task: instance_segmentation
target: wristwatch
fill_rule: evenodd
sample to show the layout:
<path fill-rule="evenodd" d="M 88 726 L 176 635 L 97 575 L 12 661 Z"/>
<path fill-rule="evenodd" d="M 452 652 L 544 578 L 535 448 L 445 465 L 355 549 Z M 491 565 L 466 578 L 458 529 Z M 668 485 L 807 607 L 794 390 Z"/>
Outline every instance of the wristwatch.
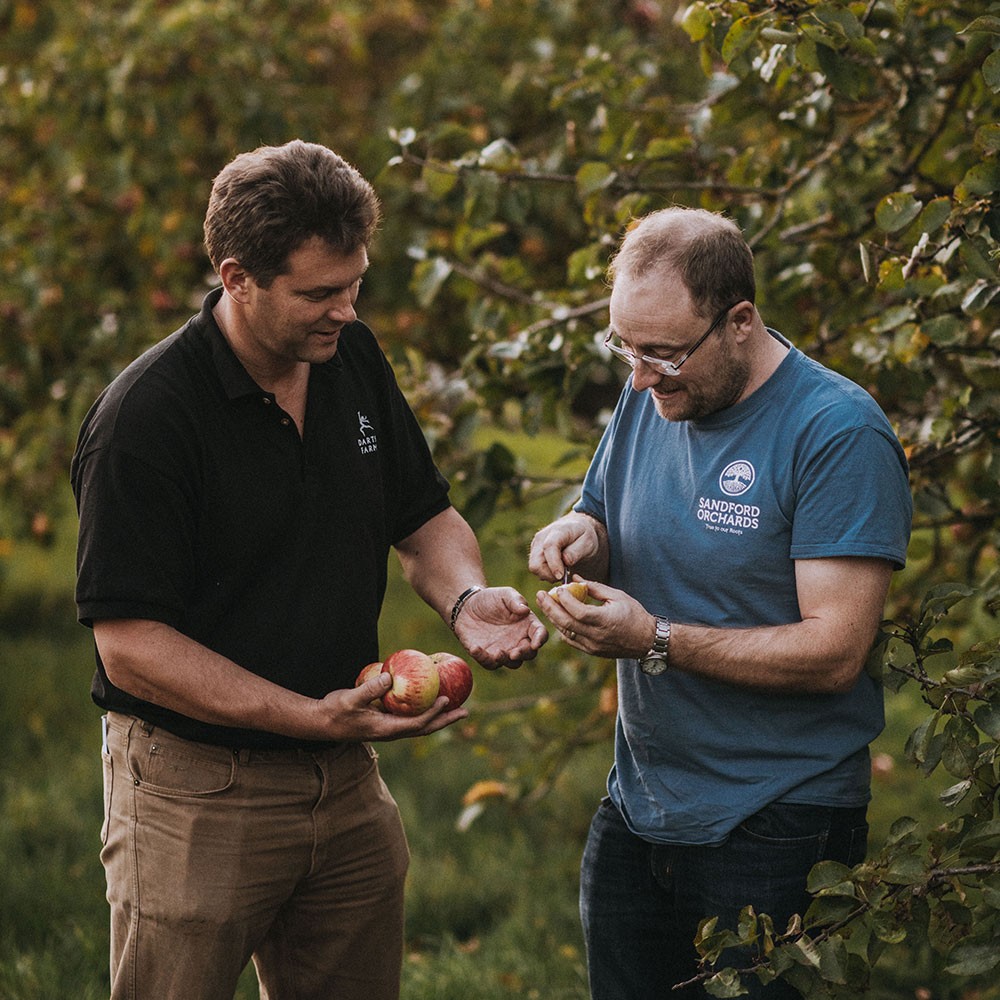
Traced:
<path fill-rule="evenodd" d="M 668 667 L 669 645 L 671 629 L 671 622 L 663 616 L 655 615 L 655 638 L 651 648 L 640 661 L 640 667 L 642 672 L 650 676 L 657 676 L 665 672 Z"/>

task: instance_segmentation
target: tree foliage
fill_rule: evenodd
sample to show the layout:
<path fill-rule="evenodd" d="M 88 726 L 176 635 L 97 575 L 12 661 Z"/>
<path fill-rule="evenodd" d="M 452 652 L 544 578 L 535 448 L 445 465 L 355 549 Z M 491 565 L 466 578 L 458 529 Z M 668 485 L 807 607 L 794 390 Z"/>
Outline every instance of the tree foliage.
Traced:
<path fill-rule="evenodd" d="M 365 293 L 366 316 L 400 362 L 404 385 L 471 521 L 482 526 L 496 510 L 555 490 L 554 511 L 571 497 L 577 474 L 555 467 L 536 477 L 510 446 L 473 447 L 478 425 L 555 428 L 586 455 L 621 384 L 599 345 L 607 314 L 606 262 L 630 218 L 672 202 L 726 211 L 743 226 L 756 253 L 761 314 L 803 350 L 869 388 L 893 421 L 911 461 L 916 517 L 905 584 L 895 589 L 882 652 L 886 686 L 919 689 L 930 713 L 906 745 L 914 767 L 951 774 L 940 827 L 925 832 L 904 817 L 866 865 L 852 871 L 823 865 L 812 875 L 816 901 L 800 926 L 773 928 L 765 915 L 749 914 L 736 932 L 703 928 L 705 959 L 719 959 L 738 939 L 768 960 L 750 974 L 786 976 L 809 995 L 854 996 L 886 949 L 930 947 L 955 977 L 988 986 L 1000 960 L 1000 820 L 997 816 L 1000 654 L 995 636 L 1000 534 L 1000 271 L 1000 5 L 983 0 L 700 0 L 675 10 L 664 0 L 394 0 L 0 0 L 0 192 L 5 208 L 0 242 L 0 485 L 7 513 L 0 534 L 45 527 L 84 409 L 124 363 L 186 318 L 208 285 L 199 227 L 211 177 L 236 151 L 297 136 L 333 145 L 375 180 L 386 204 L 386 224 Z M 607 664 L 568 660 L 561 667 L 595 707 L 589 712 L 513 704 L 533 752 L 520 801 L 542 794 L 576 747 L 606 737 L 612 712 Z M 705 971 L 715 995 L 739 995 L 741 970 Z"/>

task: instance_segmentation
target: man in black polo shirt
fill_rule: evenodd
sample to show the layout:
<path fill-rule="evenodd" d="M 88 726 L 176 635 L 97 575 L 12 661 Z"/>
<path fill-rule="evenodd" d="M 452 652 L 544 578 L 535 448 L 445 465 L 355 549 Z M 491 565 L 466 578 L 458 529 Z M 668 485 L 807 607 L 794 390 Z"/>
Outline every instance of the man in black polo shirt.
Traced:
<path fill-rule="evenodd" d="M 252 955 L 264 995 L 273 999 L 396 998 L 402 950 L 402 897 L 408 854 L 397 810 L 378 773 L 371 741 L 426 735 L 467 716 L 441 698 L 424 714 L 408 719 L 377 712 L 371 705 L 390 685 L 382 676 L 353 688 L 360 667 L 379 658 L 377 624 L 384 595 L 388 549 L 395 547 L 409 583 L 453 628 L 466 649 L 485 667 L 518 666 L 545 642 L 546 632 L 515 589 L 487 587 L 476 538 L 456 510 L 386 359 L 354 308 L 380 211 L 373 189 L 353 168 L 325 147 L 297 141 L 240 155 L 216 177 L 205 221 L 206 247 L 222 282 L 188 323 L 135 361 L 106 389 L 83 423 L 71 474 L 80 516 L 77 599 L 80 620 L 94 630 L 97 660 L 92 696 L 106 711 L 104 850 L 112 920 L 112 997 L 214 999 L 233 995 L 240 973 Z"/>

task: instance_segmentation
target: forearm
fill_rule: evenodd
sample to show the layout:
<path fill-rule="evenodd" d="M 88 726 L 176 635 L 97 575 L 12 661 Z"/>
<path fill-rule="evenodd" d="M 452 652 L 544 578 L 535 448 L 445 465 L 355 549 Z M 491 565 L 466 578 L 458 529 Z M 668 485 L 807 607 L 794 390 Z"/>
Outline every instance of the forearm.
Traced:
<path fill-rule="evenodd" d="M 878 629 L 891 576 L 891 565 L 878 559 L 843 558 L 824 560 L 801 560 L 796 563 L 797 594 L 802 620 L 788 624 L 740 629 L 724 629 L 682 624 L 675 627 L 671 639 L 671 659 L 679 669 L 710 678 L 759 689 L 813 693 L 836 693 L 853 685 L 864 666 Z"/>
<path fill-rule="evenodd" d="M 857 635 L 848 642 L 837 643 L 823 623 L 807 620 L 786 625 L 740 629 L 727 629 L 672 623 L 670 643 L 670 666 L 680 671 L 738 686 L 767 691 L 827 694 L 846 690 L 856 681 L 874 637 L 874 629 L 866 632 L 867 642 Z"/>
<path fill-rule="evenodd" d="M 472 530 L 455 508 L 449 508 L 433 518 L 396 546 L 404 577 L 417 594 L 447 622 L 456 599 L 470 586 L 487 586 L 479 545 Z"/>
<path fill-rule="evenodd" d="M 252 673 L 163 623 L 144 620 L 95 621 L 95 640 L 108 676 L 112 683 L 133 696 L 205 723 L 266 731 L 299 738 L 320 738 L 314 717 L 315 701 L 284 688 Z"/>

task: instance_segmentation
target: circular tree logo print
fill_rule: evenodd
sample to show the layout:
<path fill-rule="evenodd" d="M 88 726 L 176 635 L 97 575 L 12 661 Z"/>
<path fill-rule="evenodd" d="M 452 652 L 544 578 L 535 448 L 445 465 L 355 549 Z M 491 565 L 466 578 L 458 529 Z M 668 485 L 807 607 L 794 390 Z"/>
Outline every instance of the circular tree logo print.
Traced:
<path fill-rule="evenodd" d="M 720 476 L 719 483 L 721 490 L 728 496 L 738 496 L 746 492 L 753 485 L 755 478 L 755 469 L 749 461 L 743 460 L 737 460 L 727 465 Z"/>

